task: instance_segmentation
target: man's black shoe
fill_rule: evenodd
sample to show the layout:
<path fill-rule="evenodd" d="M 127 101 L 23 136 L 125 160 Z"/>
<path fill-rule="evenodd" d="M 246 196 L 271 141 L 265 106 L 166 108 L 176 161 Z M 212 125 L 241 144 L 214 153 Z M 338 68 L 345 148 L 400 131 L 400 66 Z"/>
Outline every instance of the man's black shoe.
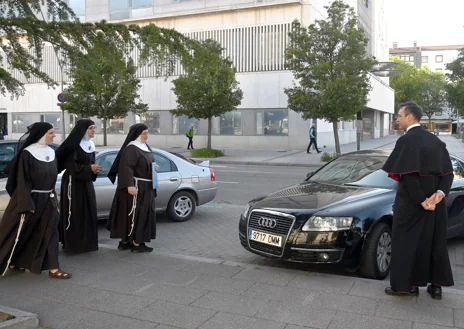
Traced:
<path fill-rule="evenodd" d="M 442 299 L 442 289 L 440 286 L 430 285 L 427 288 L 427 292 L 430 294 L 433 299 L 440 300 Z"/>
<path fill-rule="evenodd" d="M 419 294 L 419 290 L 417 287 L 413 288 L 408 292 L 399 292 L 395 290 L 391 287 L 387 287 L 385 290 L 385 293 L 389 295 L 396 296 L 418 296 Z"/>
<path fill-rule="evenodd" d="M 124 242 L 120 241 L 118 245 L 118 250 L 129 250 L 131 247 L 129 243 L 130 242 Z"/>

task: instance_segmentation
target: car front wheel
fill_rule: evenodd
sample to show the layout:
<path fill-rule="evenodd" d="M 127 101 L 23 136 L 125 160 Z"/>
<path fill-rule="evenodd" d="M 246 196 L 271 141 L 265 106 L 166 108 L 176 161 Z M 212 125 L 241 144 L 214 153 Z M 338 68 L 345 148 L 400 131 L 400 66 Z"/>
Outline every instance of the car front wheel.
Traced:
<path fill-rule="evenodd" d="M 170 218 L 174 221 L 179 222 L 187 221 L 191 218 L 195 211 L 196 206 L 195 199 L 191 193 L 186 191 L 180 191 L 175 194 L 171 199 L 168 206 L 168 214 Z"/>
<path fill-rule="evenodd" d="M 391 258 L 391 241 L 392 243 L 391 229 L 389 225 L 385 223 L 378 223 L 372 230 L 367 237 L 367 239 L 364 243 L 359 271 L 362 276 L 368 278 L 382 280 L 387 276 L 390 270 Z"/>

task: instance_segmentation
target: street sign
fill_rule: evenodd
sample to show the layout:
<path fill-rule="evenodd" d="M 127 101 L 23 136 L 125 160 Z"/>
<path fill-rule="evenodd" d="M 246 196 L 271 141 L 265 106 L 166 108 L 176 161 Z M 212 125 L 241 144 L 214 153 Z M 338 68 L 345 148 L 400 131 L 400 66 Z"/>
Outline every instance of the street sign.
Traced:
<path fill-rule="evenodd" d="M 57 97 L 58 101 L 62 103 L 66 102 L 66 101 L 64 97 L 63 93 L 59 93 Z"/>

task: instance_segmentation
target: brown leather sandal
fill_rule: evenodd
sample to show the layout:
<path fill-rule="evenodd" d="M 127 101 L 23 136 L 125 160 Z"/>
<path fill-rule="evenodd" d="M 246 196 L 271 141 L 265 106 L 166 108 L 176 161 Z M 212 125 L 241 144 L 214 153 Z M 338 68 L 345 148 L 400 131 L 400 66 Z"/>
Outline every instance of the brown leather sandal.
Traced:
<path fill-rule="evenodd" d="M 70 273 L 63 272 L 62 270 L 58 269 L 57 271 L 53 273 L 50 271 L 49 270 L 49 275 L 51 278 L 62 279 L 68 279 L 72 277 L 72 274 Z"/>

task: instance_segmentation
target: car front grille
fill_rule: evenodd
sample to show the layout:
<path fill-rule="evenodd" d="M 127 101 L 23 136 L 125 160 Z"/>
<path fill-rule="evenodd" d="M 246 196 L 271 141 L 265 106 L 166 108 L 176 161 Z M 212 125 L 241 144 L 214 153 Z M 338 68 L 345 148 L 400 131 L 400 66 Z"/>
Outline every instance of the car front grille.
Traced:
<path fill-rule="evenodd" d="M 268 210 L 253 210 L 249 215 L 247 231 L 248 233 L 252 229 L 271 234 L 282 236 L 282 247 L 274 246 L 251 240 L 247 237 L 249 246 L 252 250 L 269 255 L 282 257 L 287 239 L 295 221 L 295 217 L 287 214 Z M 274 220 L 276 223 L 275 227 L 268 227 L 262 226 L 258 223 L 261 217 Z"/>

